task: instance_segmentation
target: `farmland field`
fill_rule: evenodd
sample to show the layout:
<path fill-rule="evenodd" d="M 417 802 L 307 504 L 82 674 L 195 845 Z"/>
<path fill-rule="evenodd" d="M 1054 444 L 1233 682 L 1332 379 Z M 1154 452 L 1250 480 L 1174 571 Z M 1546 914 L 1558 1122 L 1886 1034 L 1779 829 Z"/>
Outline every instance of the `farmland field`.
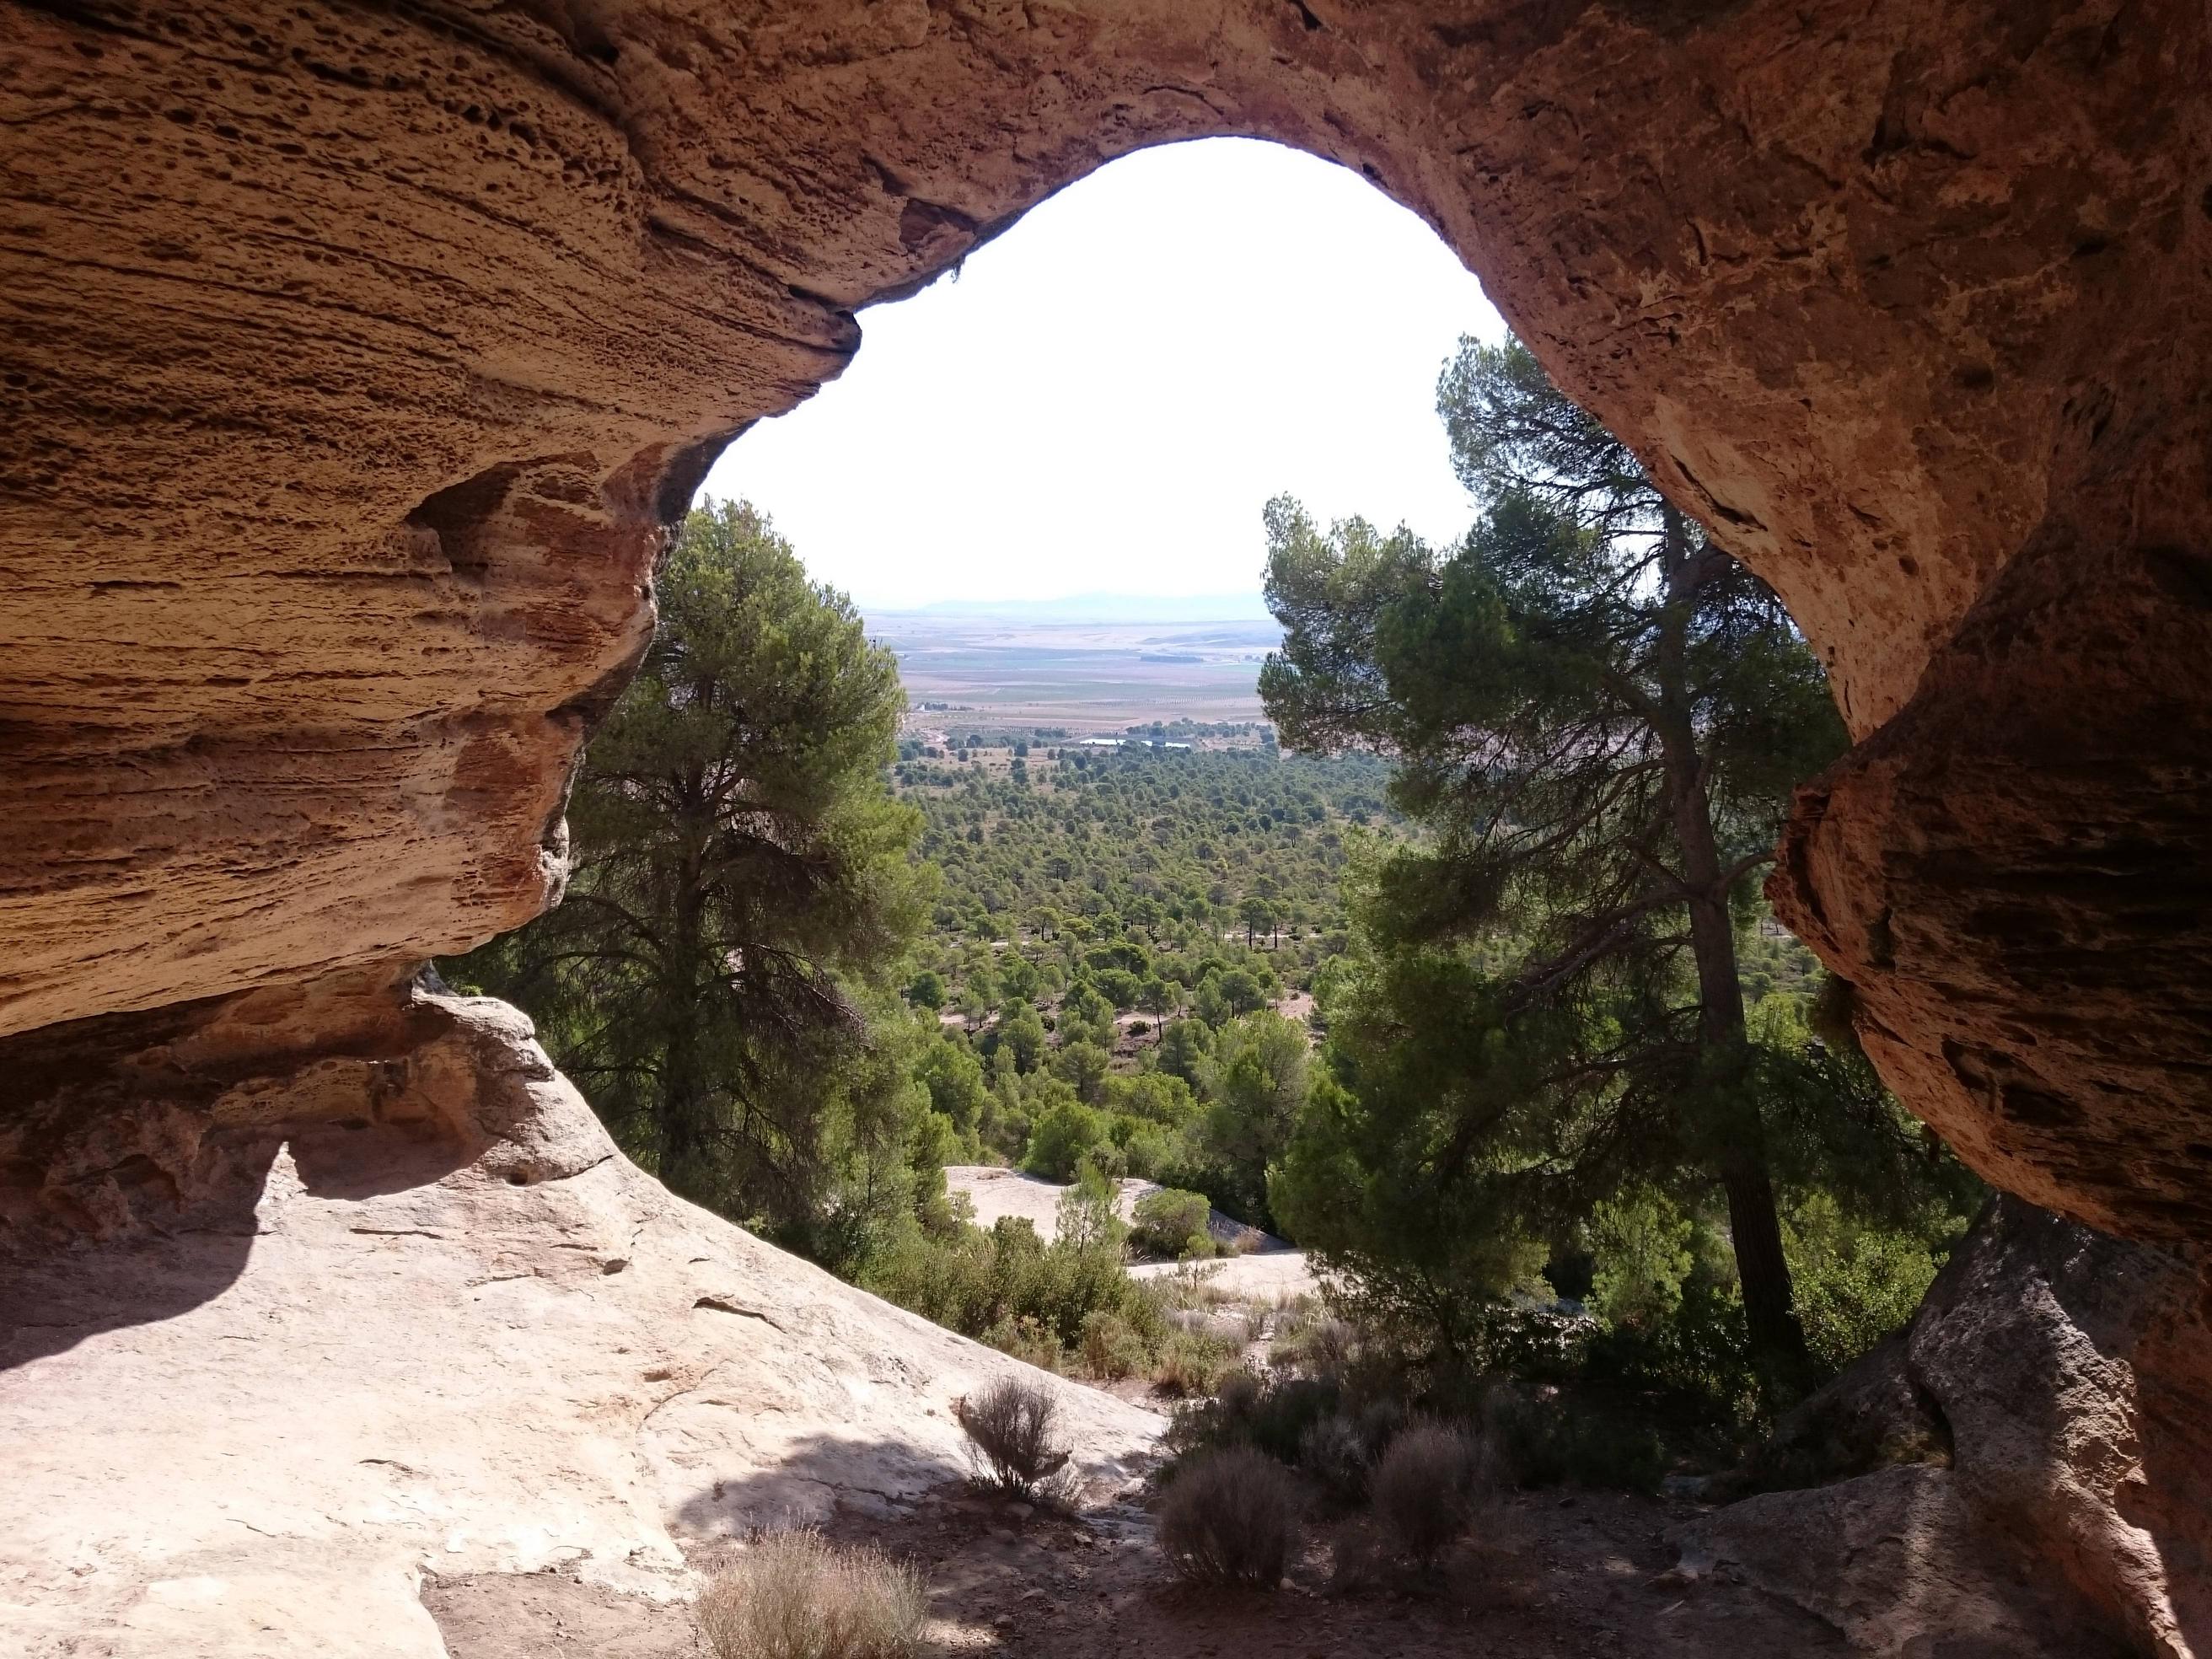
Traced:
<path fill-rule="evenodd" d="M 868 617 L 870 635 L 896 651 L 909 698 L 918 712 L 926 705 L 950 705 L 946 712 L 974 711 L 1007 723 L 1060 725 L 1079 730 L 1117 731 L 1131 724 L 1182 717 L 1205 721 L 1256 720 L 1262 715 L 1255 685 L 1260 665 L 1281 635 L 1272 621 L 1195 619 L 1182 622 L 1040 621 L 938 612 L 881 612 Z"/>

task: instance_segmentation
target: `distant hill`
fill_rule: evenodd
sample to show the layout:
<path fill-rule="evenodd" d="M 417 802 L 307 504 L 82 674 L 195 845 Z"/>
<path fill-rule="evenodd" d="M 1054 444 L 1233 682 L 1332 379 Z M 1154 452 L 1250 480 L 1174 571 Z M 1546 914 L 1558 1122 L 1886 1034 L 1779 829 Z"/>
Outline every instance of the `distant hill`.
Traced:
<path fill-rule="evenodd" d="M 969 617 L 1031 623 L 1172 623 L 1272 620 L 1263 599 L 1259 594 L 1194 596 L 1099 593 L 1039 600 L 945 599 L 921 606 L 863 606 L 871 618 L 904 616 L 941 617 Z"/>

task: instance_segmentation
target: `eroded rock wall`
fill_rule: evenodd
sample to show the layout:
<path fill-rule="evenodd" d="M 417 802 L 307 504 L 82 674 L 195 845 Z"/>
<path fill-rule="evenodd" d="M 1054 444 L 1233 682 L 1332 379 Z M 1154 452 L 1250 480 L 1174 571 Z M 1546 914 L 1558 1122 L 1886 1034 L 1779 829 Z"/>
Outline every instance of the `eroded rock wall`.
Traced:
<path fill-rule="evenodd" d="M 940 272 L 1047 192 L 1135 146 L 1215 132 L 1273 137 L 1354 167 L 1438 228 L 1564 384 L 1636 443 L 1667 489 L 1779 587 L 1826 659 L 1862 750 L 1803 802 L 1777 898 L 1862 990 L 1885 1073 L 1991 1177 L 2090 1221 L 2145 1237 L 2202 1234 L 2209 1145 L 2201 858 L 2204 699 L 2191 681 L 2203 606 L 2212 286 L 2212 25 L 2193 0 L 1769 0 L 1708 9 L 1661 1 L 821 0 L 435 0 L 425 5 L 5 2 L 0 37 L 1 775 L 11 815 L 0 856 L 0 1030 L 148 1007 L 460 948 L 524 920 L 559 885 L 561 789 L 588 720 L 641 646 L 660 532 L 720 441 L 835 374 L 857 343 L 854 309 Z"/>
<path fill-rule="evenodd" d="M 2212 660 L 2212 545 L 2201 524 L 2212 480 L 2177 478 L 2147 525 L 2117 514 L 2106 528 L 2050 529 L 2006 571 L 1929 669 L 1907 708 L 1799 795 L 1770 891 L 1783 920 L 1856 987 L 1858 1030 L 1885 1079 L 1983 1175 L 2000 1186 L 2103 1229 L 2181 1248 L 2212 1240 L 2212 705 L 2182 665 Z"/>
<path fill-rule="evenodd" d="M 1781 910 L 1857 988 L 1868 1044 L 1893 1084 L 1990 1178 L 2084 1221 L 2162 1244 L 2202 1245 L 2212 1218 L 2212 902 L 2206 899 L 2212 465 L 2212 21 L 2198 0 L 872 0 L 0 1 L 0 1405 L 12 1461 L 0 1498 L 0 1595 L 35 1641 L 125 1652 L 437 1651 L 413 1588 L 425 1560 L 461 1573 L 562 1565 L 650 1591 L 675 1583 L 678 1536 L 830 1492 L 899 1493 L 942 1471 L 949 1393 L 1004 1363 L 888 1311 L 676 1203 L 619 1159 L 510 1013 L 410 988 L 412 964 L 519 924 L 559 889 L 563 785 L 586 731 L 646 641 L 653 558 L 719 443 L 836 374 L 859 342 L 854 311 L 939 273 L 1051 191 L 1137 146 L 1221 132 L 1277 138 L 1355 167 L 1438 228 L 1568 389 L 1632 441 L 1673 495 L 1778 586 L 1827 662 L 1859 749 L 1802 796 L 1773 890 Z M 2205 1344 L 2180 1301 L 2099 1302 L 2133 1269 L 2053 1233 L 2006 1246 L 2005 1273 L 1916 1327 L 1914 1353 L 1959 1437 L 1959 1465 L 1843 1492 L 1820 1534 L 1863 1531 L 1872 1562 L 2008 1514 L 2129 1642 L 2203 1644 Z M 1116 1445 L 1144 1425 L 1109 1413 L 1085 1432 Z"/>

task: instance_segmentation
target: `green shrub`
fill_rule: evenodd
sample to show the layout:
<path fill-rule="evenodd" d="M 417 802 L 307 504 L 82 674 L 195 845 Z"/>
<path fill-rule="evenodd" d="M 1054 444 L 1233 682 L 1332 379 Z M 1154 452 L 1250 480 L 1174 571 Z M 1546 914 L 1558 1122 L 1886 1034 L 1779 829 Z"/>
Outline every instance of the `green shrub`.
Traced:
<path fill-rule="evenodd" d="M 1065 1368 L 1066 1353 L 1057 1336 L 1032 1315 L 1003 1316 L 980 1334 L 979 1340 L 1005 1353 L 1039 1369 L 1058 1374 Z"/>
<path fill-rule="evenodd" d="M 935 1235 L 917 1227 L 873 1255 L 859 1275 L 860 1285 L 930 1320 L 1048 1369 L 1059 1369 L 1068 1352 L 1083 1350 L 1086 1328 L 1096 1314 L 1112 1314 L 1127 1328 L 1149 1363 L 1169 1338 L 1166 1319 L 1152 1291 L 1124 1272 L 1117 1240 L 1043 1242 L 1026 1219 L 1003 1218 L 988 1232 L 969 1226 Z"/>
<path fill-rule="evenodd" d="M 1085 1372 L 1092 1376 L 1117 1381 L 1144 1370 L 1150 1358 L 1146 1346 L 1136 1329 L 1119 1314 L 1103 1309 L 1094 1310 L 1085 1320 L 1081 1334 L 1080 1351 Z"/>
<path fill-rule="evenodd" d="M 1047 1108 L 1034 1119 L 1022 1165 L 1030 1173 L 1054 1182 L 1072 1182 L 1082 1160 L 1109 1145 L 1110 1121 L 1106 1115 L 1075 1099 L 1064 1099 Z"/>
<path fill-rule="evenodd" d="M 1784 1236 L 1791 1247 L 1794 1300 L 1812 1355 L 1826 1372 L 1838 1371 L 1911 1319 L 1940 1267 L 1943 1255 L 1907 1232 L 1847 1228 L 1832 1220 L 1833 1204 L 1801 1206 L 1801 1211 L 1816 1212 L 1806 1223 L 1790 1226 Z"/>
<path fill-rule="evenodd" d="M 1271 1380 L 1254 1401 L 1248 1413 L 1244 1431 L 1251 1444 L 1287 1463 L 1297 1461 L 1306 1433 L 1316 1424 L 1335 1414 L 1340 1393 L 1334 1381 L 1294 1377 Z"/>
<path fill-rule="evenodd" d="M 1163 1393 L 1192 1399 L 1210 1395 L 1237 1366 L 1239 1350 L 1224 1338 L 1202 1331 L 1172 1327 L 1158 1350 L 1152 1372 L 1154 1385 Z"/>
<path fill-rule="evenodd" d="M 1659 1429 L 1634 1401 L 1618 1403 L 1593 1396 L 1583 1391 L 1538 1401 L 1502 1393 L 1486 1415 L 1489 1436 L 1504 1477 L 1517 1486 L 1537 1487 L 1563 1483 L 1651 1493 L 1657 1489 L 1670 1458 Z"/>
<path fill-rule="evenodd" d="M 1596 1330 L 1581 1342 L 1571 1364 L 1553 1369 L 1563 1392 L 1600 1415 L 1628 1414 L 1680 1441 L 1739 1436 L 1765 1422 L 1761 1386 L 1744 1332 L 1740 1292 L 1733 1281 L 1699 1271 L 1685 1281 L 1670 1314 L 1646 1324 Z M 1541 1364 L 1523 1370 L 1522 1375 L 1542 1375 Z"/>
<path fill-rule="evenodd" d="M 1249 1447 L 1234 1447 L 1201 1455 L 1177 1468 L 1163 1500 L 1158 1535 L 1161 1547 L 1179 1575 L 1203 1581 L 1240 1583 L 1273 1589 L 1282 1581 L 1297 1526 L 1297 1498 L 1290 1477 L 1279 1463 Z"/>
<path fill-rule="evenodd" d="M 1212 1255 L 1212 1243 L 1208 1228 L 1212 1206 L 1205 1194 L 1171 1188 L 1162 1188 L 1145 1194 L 1134 1206 L 1131 1240 L 1139 1249 L 1153 1256 L 1172 1259 L 1182 1255 Z M 1202 1249 L 1197 1246 L 1200 1239 L 1206 1241 Z"/>
<path fill-rule="evenodd" d="M 927 1592 L 918 1572 L 872 1549 L 850 1549 L 833 1545 L 811 1530 L 775 1534 L 752 1545 L 714 1577 L 694 1605 L 694 1616 L 717 1659 L 907 1659 L 919 1651 L 927 1614 Z"/>
<path fill-rule="evenodd" d="M 1170 1430 L 1169 1448 L 1178 1454 L 1249 1444 L 1284 1463 L 1297 1462 L 1306 1432 L 1316 1423 L 1335 1413 L 1340 1395 L 1334 1382 L 1277 1376 L 1263 1376 L 1246 1368 L 1225 1373 L 1212 1396 L 1177 1412 Z"/>

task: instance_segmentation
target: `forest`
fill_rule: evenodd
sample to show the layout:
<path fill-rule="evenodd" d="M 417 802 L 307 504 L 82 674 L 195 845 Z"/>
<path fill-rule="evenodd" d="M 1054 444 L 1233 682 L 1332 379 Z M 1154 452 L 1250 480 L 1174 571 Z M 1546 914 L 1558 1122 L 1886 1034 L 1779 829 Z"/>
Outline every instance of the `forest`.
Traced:
<path fill-rule="evenodd" d="M 1840 748 L 1821 673 L 1772 593 L 1656 494 L 1627 452 L 1553 389 L 1524 349 L 1468 343 L 1442 377 L 1438 408 L 1477 516 L 1462 543 L 1440 548 L 1356 520 L 1321 526 L 1289 496 L 1267 504 L 1267 598 L 1285 631 L 1261 678 L 1267 724 L 1164 720 L 1109 732 L 988 724 L 958 709 L 908 708 L 894 658 L 750 506 L 696 508 L 659 573 L 663 626 L 640 675 L 592 740 L 569 805 L 578 855 L 562 906 L 444 969 L 455 986 L 514 1000 L 631 1156 L 678 1192 L 884 1296 L 1042 1364 L 1202 1395 L 1234 1365 L 1235 1344 L 1198 1337 L 1123 1261 L 1210 1255 L 1207 1206 L 1304 1248 L 1326 1274 L 1324 1303 L 1379 1387 L 1431 1409 L 1532 1401 L 1580 1477 L 1644 1482 L 1685 1458 L 1722 1459 L 1906 1317 L 1981 1200 L 1978 1185 L 1884 1091 L 1850 1033 L 1850 994 L 1769 916 L 1759 889 L 1789 792 Z M 946 1189 L 947 1165 L 1000 1163 L 1071 1187 L 1054 1237 L 1008 1221 L 981 1230 Z M 1159 1182 L 1133 1231 L 1114 1212 L 1115 1182 Z"/>

